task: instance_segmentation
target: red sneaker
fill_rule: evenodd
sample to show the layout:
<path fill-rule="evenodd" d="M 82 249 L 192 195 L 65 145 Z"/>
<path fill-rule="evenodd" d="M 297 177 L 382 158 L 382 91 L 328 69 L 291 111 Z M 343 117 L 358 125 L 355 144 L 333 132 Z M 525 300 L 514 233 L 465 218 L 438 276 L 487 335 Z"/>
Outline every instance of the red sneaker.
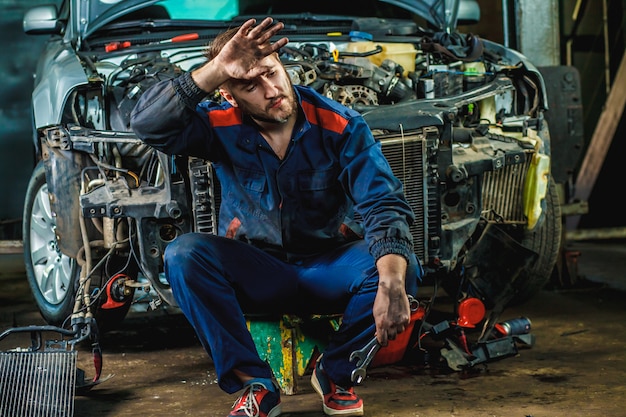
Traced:
<path fill-rule="evenodd" d="M 278 417 L 281 413 L 281 402 L 279 393 L 268 390 L 263 383 L 254 382 L 245 388 L 242 394 L 233 404 L 233 408 L 228 417 Z"/>
<path fill-rule="evenodd" d="M 323 409 L 325 414 L 331 416 L 339 415 L 344 416 L 363 416 L 363 400 L 355 394 L 353 387 L 346 389 L 335 384 L 328 376 L 321 366 L 320 358 L 316 363 L 311 379 L 311 383 L 316 392 L 322 397 L 323 403 Z"/>

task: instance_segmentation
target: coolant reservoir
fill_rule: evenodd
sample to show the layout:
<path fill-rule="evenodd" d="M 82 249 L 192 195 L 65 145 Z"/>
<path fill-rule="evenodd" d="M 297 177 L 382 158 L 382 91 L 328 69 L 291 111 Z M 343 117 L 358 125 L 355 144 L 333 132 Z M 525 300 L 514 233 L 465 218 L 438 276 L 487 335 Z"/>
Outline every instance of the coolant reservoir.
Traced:
<path fill-rule="evenodd" d="M 404 67 L 403 77 L 415 70 L 415 63 L 417 51 L 413 44 L 409 43 L 384 43 L 369 41 L 359 41 L 348 43 L 344 52 L 352 52 L 365 53 L 375 51 L 378 45 L 382 48 L 382 51 L 366 57 L 374 64 L 380 66 L 385 59 L 389 59 Z"/>

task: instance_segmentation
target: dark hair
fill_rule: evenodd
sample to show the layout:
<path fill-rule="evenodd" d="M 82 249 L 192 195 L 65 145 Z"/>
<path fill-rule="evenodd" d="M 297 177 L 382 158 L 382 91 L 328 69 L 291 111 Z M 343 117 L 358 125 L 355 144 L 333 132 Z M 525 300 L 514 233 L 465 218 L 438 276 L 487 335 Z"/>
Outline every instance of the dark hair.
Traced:
<path fill-rule="evenodd" d="M 216 57 L 230 39 L 232 39 L 240 27 L 235 27 L 227 30 L 217 35 L 210 44 L 209 44 L 204 53 L 205 57 L 210 61 Z"/>

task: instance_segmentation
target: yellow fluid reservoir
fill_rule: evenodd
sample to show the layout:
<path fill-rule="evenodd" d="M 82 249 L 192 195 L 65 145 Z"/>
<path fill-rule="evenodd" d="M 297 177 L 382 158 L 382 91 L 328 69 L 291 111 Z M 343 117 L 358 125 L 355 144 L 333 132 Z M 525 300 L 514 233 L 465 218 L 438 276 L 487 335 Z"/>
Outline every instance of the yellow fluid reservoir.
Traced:
<path fill-rule="evenodd" d="M 385 59 L 389 59 L 402 66 L 404 70 L 403 75 L 406 77 L 407 73 L 415 70 L 415 62 L 417 51 L 413 44 L 409 43 L 384 43 L 369 41 L 359 41 L 348 43 L 345 51 L 363 53 L 375 51 L 378 45 L 382 48 L 382 51 L 366 57 L 374 64 L 380 66 Z"/>

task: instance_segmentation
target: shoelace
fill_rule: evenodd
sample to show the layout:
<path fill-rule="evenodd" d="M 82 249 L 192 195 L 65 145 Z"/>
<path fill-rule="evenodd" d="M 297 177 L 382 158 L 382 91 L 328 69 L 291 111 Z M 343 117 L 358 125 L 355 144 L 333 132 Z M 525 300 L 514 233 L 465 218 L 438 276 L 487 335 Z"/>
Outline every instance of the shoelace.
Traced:
<path fill-rule="evenodd" d="M 336 385 L 335 387 L 336 387 L 334 395 L 345 396 L 354 396 L 354 394 L 352 391 L 352 389 L 346 389 L 340 386 Z"/>
<path fill-rule="evenodd" d="M 258 383 L 252 383 L 233 404 L 233 408 L 246 395 L 244 406 L 243 404 L 243 409 L 241 407 L 234 411 L 239 411 L 243 410 L 247 417 L 260 417 L 260 410 L 259 405 L 254 392 L 259 390 L 263 388 L 263 385 Z"/>

